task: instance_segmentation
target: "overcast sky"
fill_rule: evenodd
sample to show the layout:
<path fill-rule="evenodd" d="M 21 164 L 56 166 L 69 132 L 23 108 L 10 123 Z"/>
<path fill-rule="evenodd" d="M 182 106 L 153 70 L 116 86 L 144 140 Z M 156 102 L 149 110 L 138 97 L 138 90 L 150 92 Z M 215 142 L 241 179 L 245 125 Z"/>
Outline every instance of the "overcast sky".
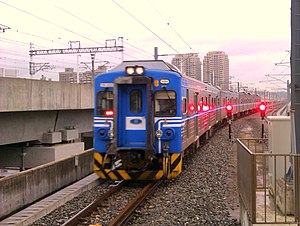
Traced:
<path fill-rule="evenodd" d="M 29 47 L 30 42 L 34 43 L 34 49 L 69 48 L 69 41 L 80 41 L 81 47 L 104 46 L 107 39 L 116 39 L 118 45 L 122 45 L 118 37 L 124 37 L 125 54 L 123 60 L 153 59 L 153 50 L 155 46 L 159 48 L 159 54 L 170 54 L 197 52 L 202 61 L 207 52 L 217 50 L 224 51 L 229 55 L 230 69 L 233 83 L 239 81 L 246 85 L 263 89 L 271 89 L 286 86 L 284 82 L 272 82 L 264 83 L 258 82 L 268 80 L 265 74 L 276 74 L 276 78 L 286 81 L 290 76 L 278 76 L 277 74 L 288 74 L 290 69 L 287 65 L 275 66 L 276 63 L 289 61 L 290 37 L 290 0 L 187 0 L 183 1 L 171 0 L 92 0 L 80 1 L 58 0 L 0 0 L 0 26 L 6 25 L 11 28 L 0 34 L 0 67 L 19 69 L 21 77 L 28 77 Z M 79 58 L 75 55 L 34 56 L 34 62 L 49 62 L 55 69 L 37 73 L 33 78 L 40 78 L 42 74 L 54 80 L 58 78 L 58 72 L 67 67 L 77 67 L 77 57 L 80 62 L 90 62 L 90 54 L 82 54 Z M 109 61 L 112 66 L 121 63 L 121 53 L 96 53 L 96 61 Z M 161 57 L 159 58 L 170 62 L 172 57 Z M 80 67 L 80 71 L 86 69 Z"/>

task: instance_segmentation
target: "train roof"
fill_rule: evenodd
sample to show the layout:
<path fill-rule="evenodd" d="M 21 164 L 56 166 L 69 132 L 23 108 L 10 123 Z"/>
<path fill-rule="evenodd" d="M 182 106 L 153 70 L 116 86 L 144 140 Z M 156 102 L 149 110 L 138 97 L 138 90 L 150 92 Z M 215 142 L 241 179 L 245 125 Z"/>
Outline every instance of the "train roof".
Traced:
<path fill-rule="evenodd" d="M 115 71 L 126 70 L 124 69 L 128 66 L 143 66 L 144 68 L 157 70 L 172 71 L 176 72 L 180 74 L 182 74 L 181 73 L 177 67 L 162 60 L 139 60 L 137 61 L 124 61 L 120 64 L 111 70 L 109 71 Z"/>

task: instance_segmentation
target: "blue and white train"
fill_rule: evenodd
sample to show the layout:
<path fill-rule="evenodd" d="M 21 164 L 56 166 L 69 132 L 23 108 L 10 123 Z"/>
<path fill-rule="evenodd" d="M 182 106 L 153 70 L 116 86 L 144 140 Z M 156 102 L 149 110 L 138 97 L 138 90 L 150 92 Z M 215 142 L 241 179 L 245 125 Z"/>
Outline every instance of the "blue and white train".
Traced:
<path fill-rule="evenodd" d="M 218 88 L 184 75 L 175 66 L 160 60 L 151 60 L 147 61 L 125 61 L 111 71 L 97 76 L 94 82 L 95 87 L 94 132 L 94 171 L 101 178 L 115 180 L 158 180 L 162 178 L 172 179 L 178 176 L 182 170 L 182 161 L 184 152 L 189 146 L 198 147 L 201 138 L 210 136 L 215 127 L 225 121 L 227 117 L 225 109 L 226 104 L 233 104 L 233 116 L 238 116 L 257 109 L 260 100 L 260 96 L 243 93 L 236 93 L 228 91 L 223 91 Z"/>

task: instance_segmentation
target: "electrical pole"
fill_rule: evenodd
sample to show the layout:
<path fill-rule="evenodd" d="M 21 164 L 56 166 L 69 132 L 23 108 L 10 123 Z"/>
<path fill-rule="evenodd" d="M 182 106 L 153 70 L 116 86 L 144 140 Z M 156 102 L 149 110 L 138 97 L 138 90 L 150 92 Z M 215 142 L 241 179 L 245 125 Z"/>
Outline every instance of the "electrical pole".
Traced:
<path fill-rule="evenodd" d="M 92 78 L 94 79 L 95 74 L 94 73 L 94 63 L 95 57 L 95 53 L 91 53 L 92 69 Z"/>
<path fill-rule="evenodd" d="M 158 60 L 158 47 L 154 47 L 154 60 Z"/>

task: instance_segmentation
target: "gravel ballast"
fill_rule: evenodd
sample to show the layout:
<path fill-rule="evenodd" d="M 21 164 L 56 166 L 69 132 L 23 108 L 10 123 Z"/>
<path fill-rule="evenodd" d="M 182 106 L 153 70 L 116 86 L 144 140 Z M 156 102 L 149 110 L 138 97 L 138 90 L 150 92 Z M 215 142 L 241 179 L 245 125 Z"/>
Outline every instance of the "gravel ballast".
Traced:
<path fill-rule="evenodd" d="M 233 144 L 228 138 L 228 125 L 216 131 L 212 138 L 198 150 L 185 154 L 183 170 L 180 176 L 172 180 L 165 181 L 155 192 L 135 213 L 128 225 L 215 225 L 240 225 L 239 220 L 239 210 L 238 195 L 236 179 L 236 154 L 233 148 Z M 91 201 L 103 193 L 108 184 L 106 183 L 84 193 L 37 221 L 31 225 L 60 225 L 79 210 L 83 208 Z M 234 121 L 232 124 L 233 137 L 238 137 L 244 133 L 246 129 L 250 136 L 258 138 L 261 132 L 260 115 L 257 113 Z M 97 222 L 102 225 L 107 225 L 107 222 Z M 115 213 L 104 213 L 109 215 Z"/>

